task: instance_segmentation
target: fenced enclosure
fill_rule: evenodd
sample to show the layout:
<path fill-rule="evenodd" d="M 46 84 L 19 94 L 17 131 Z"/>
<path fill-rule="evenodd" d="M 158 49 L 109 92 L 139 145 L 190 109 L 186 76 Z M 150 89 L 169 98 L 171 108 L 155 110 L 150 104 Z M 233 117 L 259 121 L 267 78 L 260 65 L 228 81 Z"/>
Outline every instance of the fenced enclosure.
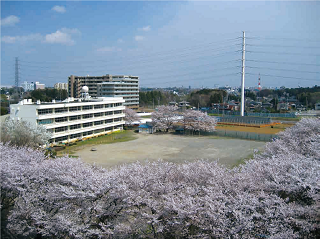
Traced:
<path fill-rule="evenodd" d="M 280 117 L 287 118 L 294 118 L 298 117 L 294 114 L 296 113 L 265 113 L 249 112 L 245 112 L 245 116 L 260 117 L 276 118 Z M 215 114 L 221 114 L 230 116 L 232 115 L 236 116 L 240 116 L 240 112 L 238 111 L 232 111 L 214 110 L 201 110 L 208 113 Z"/>
<path fill-rule="evenodd" d="M 277 135 L 273 134 L 263 134 L 251 132 L 232 131 L 228 130 L 217 129 L 216 131 L 212 132 L 201 132 L 201 135 L 211 135 L 223 137 L 239 138 L 242 139 L 260 141 L 264 141 L 266 142 L 271 141 L 276 138 L 277 138 Z"/>
<path fill-rule="evenodd" d="M 270 118 L 256 117 L 246 117 L 248 116 L 243 117 L 239 116 L 226 115 L 221 117 L 216 117 L 218 122 L 223 123 L 239 124 L 254 125 L 262 125 L 271 124 L 271 120 Z"/>

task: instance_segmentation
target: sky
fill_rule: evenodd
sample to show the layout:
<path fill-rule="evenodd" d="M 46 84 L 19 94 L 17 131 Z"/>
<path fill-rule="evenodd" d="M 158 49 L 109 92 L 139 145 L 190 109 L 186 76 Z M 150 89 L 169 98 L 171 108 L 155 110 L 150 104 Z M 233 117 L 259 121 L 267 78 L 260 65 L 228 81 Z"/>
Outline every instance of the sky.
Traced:
<path fill-rule="evenodd" d="M 262 87 L 310 87 L 320 84 L 320 2 L 314 1 L 290 2 L 232 1 L 186 1 L 182 2 L 174 1 L 131 1 L 127 2 L 121 1 L 35 1 L 1 1 L 1 86 L 14 85 L 16 56 L 18 60 L 19 82 L 39 82 L 51 87 L 57 82 L 67 82 L 69 75 L 85 76 L 117 75 L 134 75 L 140 77 L 140 87 L 175 87 L 209 88 L 227 86 L 239 87 L 241 83 L 241 75 L 243 32 L 245 30 L 245 87 L 256 87 L 260 73 Z"/>

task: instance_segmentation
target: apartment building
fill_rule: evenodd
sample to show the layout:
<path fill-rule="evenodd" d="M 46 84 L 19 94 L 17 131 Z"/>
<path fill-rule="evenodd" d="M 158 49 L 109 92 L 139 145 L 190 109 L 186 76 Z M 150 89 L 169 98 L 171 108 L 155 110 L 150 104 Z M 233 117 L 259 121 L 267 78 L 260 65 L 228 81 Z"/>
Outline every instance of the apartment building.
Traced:
<path fill-rule="evenodd" d="M 25 92 L 29 91 L 33 91 L 35 88 L 35 84 L 33 82 L 29 83 L 26 81 L 24 81 L 21 85 Z"/>
<path fill-rule="evenodd" d="M 54 88 L 60 90 L 67 90 L 68 92 L 68 83 L 56 83 L 55 85 L 54 83 Z"/>
<path fill-rule="evenodd" d="M 98 97 L 123 97 L 125 101 L 124 105 L 130 108 L 137 109 L 138 109 L 139 105 L 139 92 L 138 79 L 133 78 L 128 76 L 114 76 L 112 80 L 113 81 L 98 83 L 97 86 L 97 93 Z"/>
<path fill-rule="evenodd" d="M 118 97 L 122 96 L 125 101 L 124 105 L 131 108 L 137 109 L 139 105 L 139 76 L 133 76 L 119 75 L 113 76 L 108 74 L 103 76 L 77 76 L 71 75 L 68 79 L 68 87 L 69 97 L 75 97 L 77 98 L 81 96 L 81 90 L 83 86 L 88 86 L 89 90 L 89 94 L 93 97 Z"/>
<path fill-rule="evenodd" d="M 34 88 L 35 90 L 40 89 L 45 89 L 45 84 L 41 84 L 40 82 L 35 82 L 34 84 Z"/>
<path fill-rule="evenodd" d="M 69 98 L 62 102 L 55 102 L 55 101 L 47 103 L 38 101 L 35 103 L 30 99 L 25 99 L 17 104 L 10 105 L 10 117 L 15 120 L 24 120 L 34 124 L 42 125 L 53 134 L 49 142 L 55 144 L 63 142 L 69 142 L 101 135 L 117 131 L 122 130 L 125 123 L 124 118 L 125 116 L 124 111 L 125 107 L 123 106 L 124 100 L 120 97 L 100 98 L 79 99 Z"/>

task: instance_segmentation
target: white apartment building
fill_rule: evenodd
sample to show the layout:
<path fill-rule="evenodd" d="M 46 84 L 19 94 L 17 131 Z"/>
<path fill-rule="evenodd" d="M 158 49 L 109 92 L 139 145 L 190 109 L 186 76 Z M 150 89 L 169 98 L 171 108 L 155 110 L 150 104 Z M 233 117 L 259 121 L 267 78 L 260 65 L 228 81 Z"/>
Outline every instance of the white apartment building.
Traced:
<path fill-rule="evenodd" d="M 123 104 L 124 102 L 123 98 L 119 97 L 107 98 L 99 98 L 79 99 L 69 98 L 62 102 L 57 102 L 43 103 L 39 101 L 33 103 L 31 99 L 25 99 L 17 104 L 10 105 L 10 118 L 16 120 L 24 120 L 36 124 L 43 125 L 48 131 L 52 132 L 52 137 L 49 142 L 55 144 L 63 142 L 64 143 L 106 134 L 115 131 L 122 130 L 125 123 L 124 118 L 125 117 Z"/>
<path fill-rule="evenodd" d="M 97 96 L 100 97 L 123 97 L 125 101 L 124 105 L 130 108 L 137 109 L 138 109 L 139 105 L 139 81 L 138 77 L 126 76 L 122 75 L 124 76 L 112 76 L 112 81 L 107 82 L 97 83 Z"/>
<path fill-rule="evenodd" d="M 68 83 L 56 83 L 55 85 L 54 83 L 54 88 L 60 90 L 67 90 L 68 92 Z"/>
<path fill-rule="evenodd" d="M 29 91 L 33 91 L 35 88 L 35 86 L 33 82 L 29 83 L 26 81 L 24 81 L 21 85 L 25 92 Z"/>

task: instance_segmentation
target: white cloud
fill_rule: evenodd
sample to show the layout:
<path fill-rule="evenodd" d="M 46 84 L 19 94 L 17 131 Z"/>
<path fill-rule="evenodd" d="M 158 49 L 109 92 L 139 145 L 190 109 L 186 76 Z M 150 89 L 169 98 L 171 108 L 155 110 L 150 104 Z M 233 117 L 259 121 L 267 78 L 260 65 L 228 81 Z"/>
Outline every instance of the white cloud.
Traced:
<path fill-rule="evenodd" d="M 15 24 L 20 22 L 20 18 L 16 16 L 12 15 L 9 16 L 5 18 L 1 19 L 1 23 L 0 25 L 3 26 L 11 26 L 15 25 Z"/>
<path fill-rule="evenodd" d="M 44 42 L 53 44 L 55 43 L 67 45 L 74 45 L 75 41 L 72 39 L 72 35 L 80 35 L 81 33 L 78 29 L 74 28 L 72 29 L 66 28 L 62 28 L 51 34 L 46 34 Z"/>
<path fill-rule="evenodd" d="M 99 48 L 95 51 L 100 52 L 118 52 L 123 50 L 121 48 L 113 47 L 101 47 L 103 48 Z"/>
<path fill-rule="evenodd" d="M 43 40 L 43 36 L 42 38 L 41 34 L 29 34 L 31 35 L 19 36 L 3 36 L 1 39 L 3 42 L 8 43 L 25 42 L 30 41 L 41 41 Z"/>
<path fill-rule="evenodd" d="M 139 30 L 146 31 L 150 31 L 151 29 L 150 25 L 140 28 L 137 29 Z"/>
<path fill-rule="evenodd" d="M 136 41 L 140 41 L 144 40 L 144 37 L 142 36 L 136 36 L 134 37 Z"/>
<path fill-rule="evenodd" d="M 118 39 L 117 42 L 120 43 L 124 43 L 124 40 L 122 39 Z"/>
<path fill-rule="evenodd" d="M 45 37 L 45 42 L 54 44 L 55 43 L 63 44 L 68 45 L 73 45 L 75 43 L 73 39 L 72 41 L 71 35 L 66 33 L 59 30 L 56 31 L 56 32 L 49 34 L 48 33 Z"/>
<path fill-rule="evenodd" d="M 59 13 L 65 13 L 66 12 L 66 8 L 63 6 L 55 5 L 57 6 L 54 6 L 51 10 L 55 11 Z"/>
<path fill-rule="evenodd" d="M 75 42 L 72 38 L 73 35 L 80 35 L 81 33 L 78 29 L 74 28 L 72 29 L 66 28 L 62 28 L 53 33 L 47 34 L 44 36 L 38 33 L 34 34 L 31 34 L 23 36 L 3 36 L 1 39 L 2 42 L 9 43 L 18 43 L 30 41 L 39 41 L 45 43 L 71 45 L 73 45 Z"/>

